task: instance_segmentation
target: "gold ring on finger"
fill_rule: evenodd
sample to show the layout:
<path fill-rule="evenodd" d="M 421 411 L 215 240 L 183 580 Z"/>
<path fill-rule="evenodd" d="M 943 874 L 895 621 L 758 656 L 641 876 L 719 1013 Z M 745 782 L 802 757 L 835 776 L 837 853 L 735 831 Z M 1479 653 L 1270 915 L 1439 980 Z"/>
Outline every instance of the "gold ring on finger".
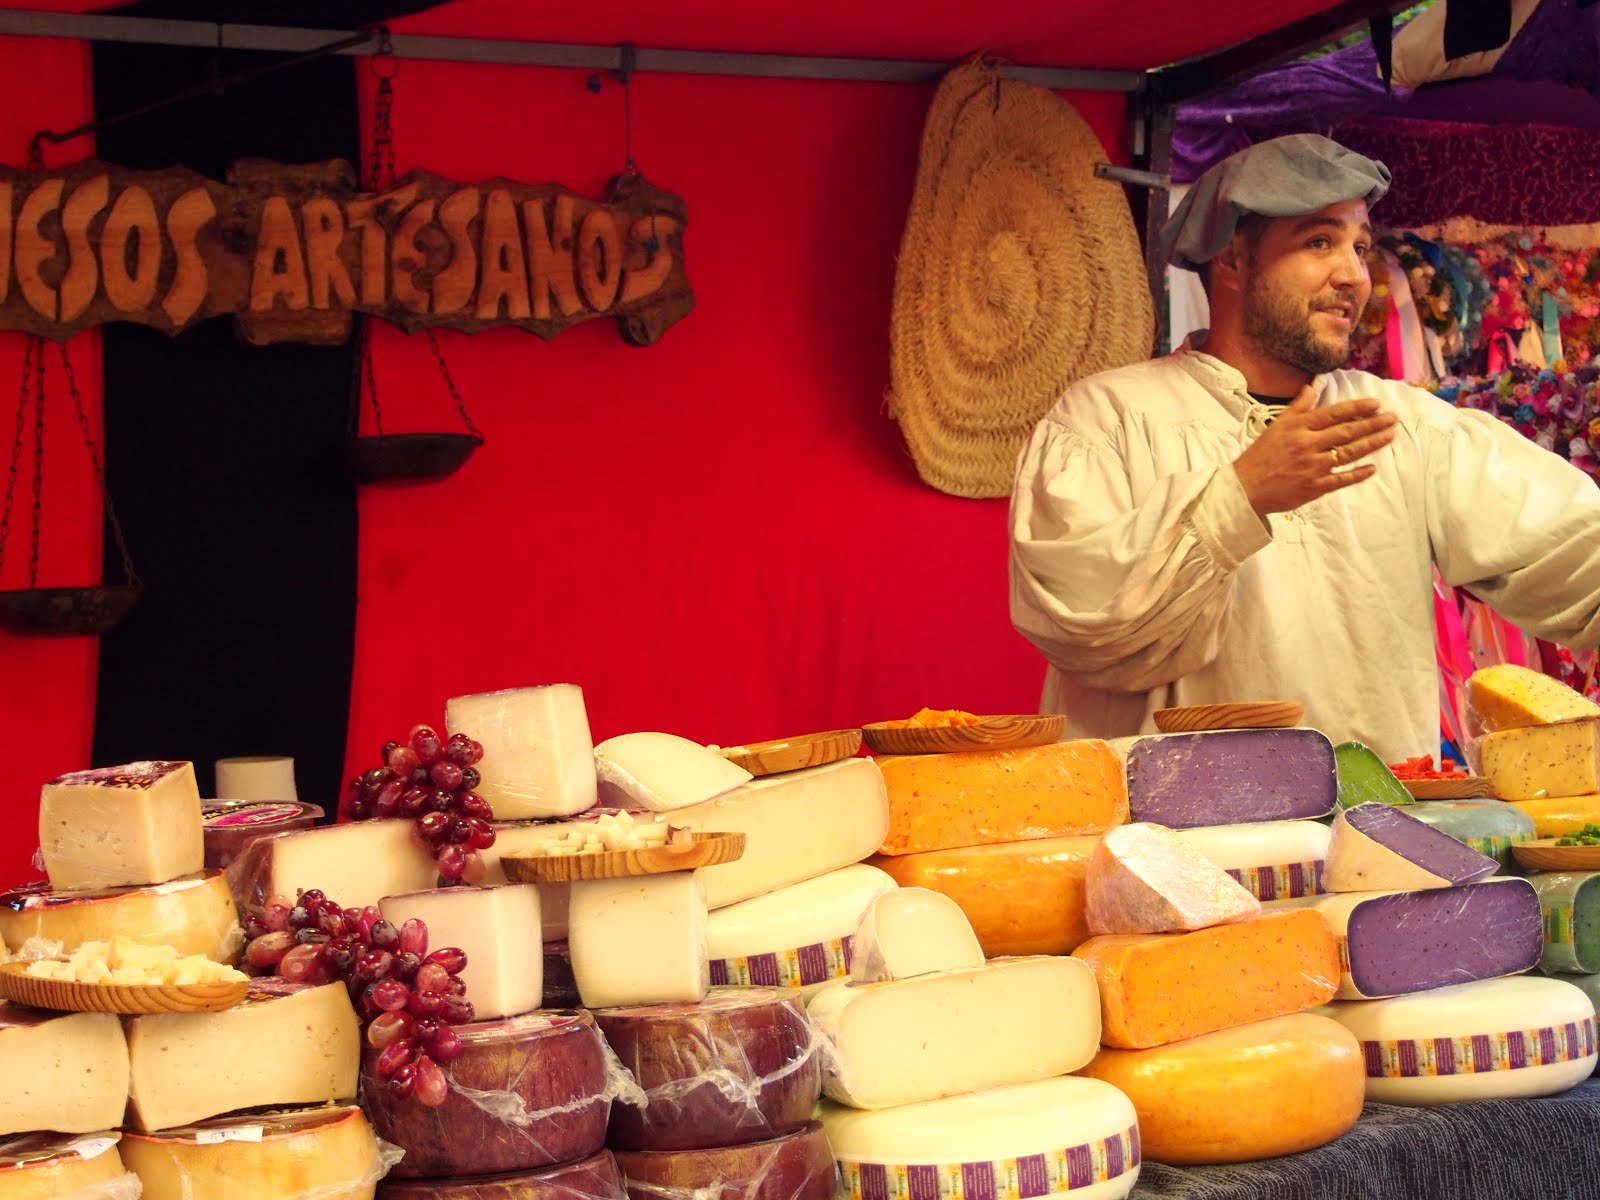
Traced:
<path fill-rule="evenodd" d="M 1330 449 L 1330 453 L 1334 467 L 1337 468 L 1341 463 L 1340 454 L 1338 448 Z"/>

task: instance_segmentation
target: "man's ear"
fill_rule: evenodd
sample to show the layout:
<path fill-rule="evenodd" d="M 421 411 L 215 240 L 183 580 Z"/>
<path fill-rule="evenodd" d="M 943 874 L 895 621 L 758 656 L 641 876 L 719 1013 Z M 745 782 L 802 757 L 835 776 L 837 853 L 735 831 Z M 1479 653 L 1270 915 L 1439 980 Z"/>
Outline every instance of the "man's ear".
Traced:
<path fill-rule="evenodd" d="M 1212 286 L 1238 290 L 1242 287 L 1244 272 L 1248 259 L 1248 249 L 1240 237 L 1234 236 L 1210 262 L 1210 278 Z"/>

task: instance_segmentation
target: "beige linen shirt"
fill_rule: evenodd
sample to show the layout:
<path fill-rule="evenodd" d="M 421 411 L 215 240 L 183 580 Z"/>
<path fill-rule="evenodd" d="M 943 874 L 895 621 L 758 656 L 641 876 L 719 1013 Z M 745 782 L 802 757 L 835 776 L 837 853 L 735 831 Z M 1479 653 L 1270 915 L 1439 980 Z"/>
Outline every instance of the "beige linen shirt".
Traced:
<path fill-rule="evenodd" d="M 1040 423 L 1021 454 L 1011 505 L 1011 612 L 1014 626 L 1042 651 L 1049 665 L 1040 707 L 1068 715 L 1068 737 L 1112 737 L 1154 730 L 1152 714 L 1162 707 L 1231 700 L 1290 699 L 1306 703 L 1305 723 L 1338 740 L 1360 739 L 1389 760 L 1437 751 L 1439 694 L 1432 606 L 1432 565 L 1450 584 L 1465 586 L 1519 626 L 1549 639 L 1584 648 L 1600 642 L 1600 490 L 1588 476 L 1486 413 L 1456 409 L 1423 390 L 1360 372 L 1336 371 L 1313 381 L 1318 405 L 1371 396 L 1400 418 L 1396 440 L 1370 459 L 1375 476 L 1263 522 L 1248 502 L 1231 464 L 1266 426 L 1268 411 L 1249 396 L 1243 375 L 1214 357 L 1186 348 L 1164 358 L 1097 375 L 1072 386 Z"/>

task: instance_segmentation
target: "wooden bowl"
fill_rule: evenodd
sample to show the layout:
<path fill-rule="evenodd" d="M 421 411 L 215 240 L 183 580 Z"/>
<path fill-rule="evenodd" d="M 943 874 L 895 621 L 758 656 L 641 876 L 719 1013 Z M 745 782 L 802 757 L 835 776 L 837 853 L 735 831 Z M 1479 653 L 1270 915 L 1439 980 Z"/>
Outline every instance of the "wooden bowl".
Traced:
<path fill-rule="evenodd" d="M 411 433 L 358 437 L 350 445 L 350 466 L 356 481 L 361 484 L 381 483 L 398 484 L 432 482 L 447 477 L 459 469 L 483 442 L 483 438 L 463 433 Z"/>
<path fill-rule="evenodd" d="M 634 849 L 567 855 L 553 855 L 534 852 L 501 855 L 500 864 L 507 878 L 515 882 L 548 884 L 685 871 L 735 860 L 742 856 L 746 837 L 742 832 L 727 833 L 707 832 L 693 834 L 690 840 Z"/>
<path fill-rule="evenodd" d="M 755 776 L 771 775 L 830 763 L 854 756 L 859 751 L 863 736 L 859 729 L 841 729 L 795 737 L 720 748 L 717 753 Z"/>
<path fill-rule="evenodd" d="M 1065 727 L 1065 716 L 1061 714 L 988 715 L 974 724 L 939 726 L 905 726 L 887 722 L 864 725 L 861 731 L 864 741 L 873 752 L 881 754 L 918 754 L 1019 749 L 1049 744 L 1060 740 Z"/>
<path fill-rule="evenodd" d="M 0 627 L 15 634 L 52 636 L 99 635 L 107 632 L 118 624 L 140 595 L 140 588 L 131 585 L 33 588 L 0 592 Z"/>
<path fill-rule="evenodd" d="M 1487 797 L 1491 795 L 1490 784 L 1484 776 L 1467 776 L 1462 778 L 1420 779 L 1401 779 L 1401 783 L 1415 800 L 1448 800 Z"/>
<path fill-rule="evenodd" d="M 1600 845 L 1588 846 L 1557 846 L 1558 838 L 1545 838 L 1512 844 L 1512 851 L 1518 863 L 1525 868 L 1538 871 L 1589 871 L 1600 870 Z"/>
<path fill-rule="evenodd" d="M 129 1015 L 214 1012 L 230 1008 L 242 1001 L 250 985 L 248 980 L 202 984 L 138 985 L 99 984 L 41 978 L 26 973 L 27 963 L 0 964 L 0 993 L 9 1001 L 39 1008 L 84 1012 L 99 1012 Z"/>
<path fill-rule="evenodd" d="M 1303 719 L 1304 703 L 1284 701 L 1222 703 L 1175 707 L 1157 710 L 1152 717 L 1159 732 L 1169 733 L 1257 728 L 1278 728 L 1295 726 Z"/>

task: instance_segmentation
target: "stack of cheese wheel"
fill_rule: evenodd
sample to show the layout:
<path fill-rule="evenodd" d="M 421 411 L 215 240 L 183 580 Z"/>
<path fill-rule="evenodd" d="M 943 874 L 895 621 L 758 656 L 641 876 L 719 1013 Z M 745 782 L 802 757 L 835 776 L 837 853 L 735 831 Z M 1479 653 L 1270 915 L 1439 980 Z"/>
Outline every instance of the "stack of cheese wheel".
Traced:
<path fill-rule="evenodd" d="M 1128 798 L 1119 755 L 1108 742 L 1093 739 L 1051 743 L 1031 748 L 882 756 L 876 759 L 887 785 L 891 818 L 878 856 L 870 861 L 903 885 L 927 888 L 947 895 L 963 909 L 987 955 L 1065 955 L 1089 936 L 1084 923 L 1084 878 L 1089 855 L 1101 833 L 1128 820 Z"/>
<path fill-rule="evenodd" d="M 816 1029 L 830 1044 L 821 1118 L 839 1172 L 839 1195 L 854 1200 L 892 1196 L 935 1198 L 945 1193 L 940 1181 L 958 1179 L 967 1196 L 1064 1193 L 1085 1200 L 1127 1196 L 1137 1180 L 1141 1158 L 1138 1122 L 1128 1097 L 1101 1081 L 1069 1077 L 1094 1055 L 1099 1035 L 1099 1004 L 1093 973 L 1071 957 L 1029 956 L 987 961 L 963 910 L 941 893 L 910 887 L 885 893 L 867 910 L 857 935 L 852 981 L 830 983 L 811 997 L 808 1010 Z"/>
<path fill-rule="evenodd" d="M 1528 668 L 1505 664 L 1479 670 L 1469 678 L 1466 695 L 1470 728 L 1483 731 L 1482 739 L 1469 747 L 1469 756 L 1477 759 L 1493 795 L 1516 805 L 1531 817 L 1539 837 L 1560 836 L 1600 820 L 1600 707 L 1556 680 Z"/>
<path fill-rule="evenodd" d="M 1146 1157 L 1169 1163 L 1240 1162 L 1301 1151 L 1330 1141 L 1353 1125 L 1362 1108 L 1362 1068 L 1355 1040 L 1335 1023 L 1304 1011 L 1332 997 L 1338 981 L 1338 946 L 1326 922 L 1316 912 L 1263 912 L 1256 897 L 1182 838 L 1162 825 L 1138 823 L 1108 833 L 1091 858 L 1087 884 L 1091 938 L 1073 953 L 1095 970 L 1102 1004 L 1104 1047 L 1082 1073 L 1122 1088 L 1137 1108 Z"/>
<path fill-rule="evenodd" d="M 1543 940 L 1540 906 L 1534 887 L 1521 878 L 1490 878 L 1498 864 L 1397 807 L 1365 803 L 1342 811 L 1333 823 L 1325 878 L 1331 894 L 1300 903 L 1321 912 L 1343 940 L 1339 999 L 1327 1011 L 1361 1041 L 1368 1098 L 1390 1103 L 1427 1104 L 1474 1098 L 1543 1095 L 1565 1090 L 1592 1071 L 1595 1061 L 1593 1005 L 1579 990 L 1555 980 L 1512 977 L 1538 964 Z"/>

